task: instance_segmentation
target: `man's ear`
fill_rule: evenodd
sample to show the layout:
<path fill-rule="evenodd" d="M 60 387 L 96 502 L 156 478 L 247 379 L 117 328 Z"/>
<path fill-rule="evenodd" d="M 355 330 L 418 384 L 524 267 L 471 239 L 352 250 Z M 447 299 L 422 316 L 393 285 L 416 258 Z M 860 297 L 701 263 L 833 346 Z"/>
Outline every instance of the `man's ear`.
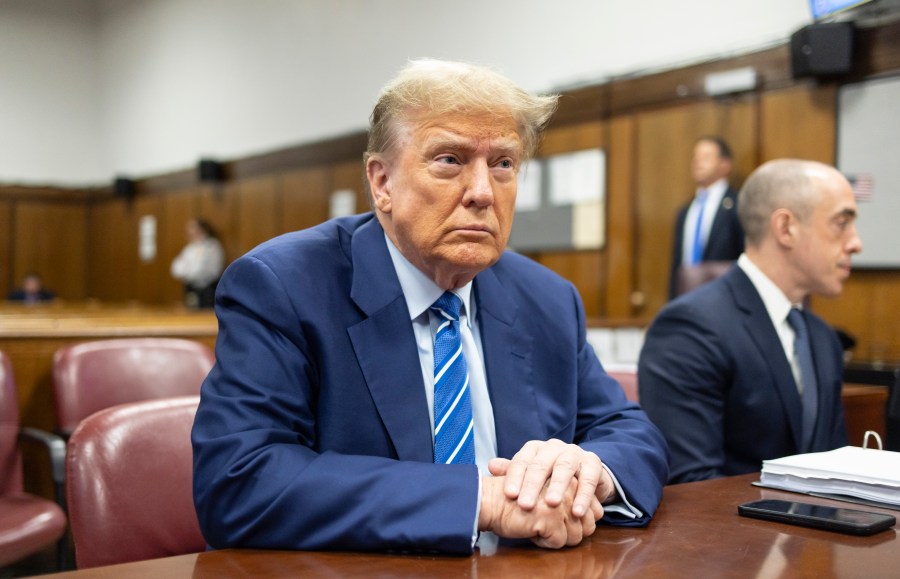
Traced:
<path fill-rule="evenodd" d="M 366 164 L 366 174 L 373 200 L 373 205 L 379 212 L 387 214 L 391 213 L 391 193 L 389 169 L 390 167 L 387 161 L 381 157 L 373 155 L 368 158 Z"/>
<path fill-rule="evenodd" d="M 796 241 L 798 223 L 794 214 L 788 209 L 782 208 L 775 211 L 770 218 L 770 227 L 774 238 L 779 245 L 786 247 L 793 247 Z"/>

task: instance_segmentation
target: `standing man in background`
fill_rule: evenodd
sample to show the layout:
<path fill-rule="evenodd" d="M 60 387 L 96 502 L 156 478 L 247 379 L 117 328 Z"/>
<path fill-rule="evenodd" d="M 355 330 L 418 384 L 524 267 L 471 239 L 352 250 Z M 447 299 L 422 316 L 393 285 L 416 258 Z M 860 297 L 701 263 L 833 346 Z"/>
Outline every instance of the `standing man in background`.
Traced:
<path fill-rule="evenodd" d="M 694 199 L 679 210 L 676 221 L 669 287 L 669 298 L 673 298 L 679 294 L 679 276 L 682 267 L 692 267 L 706 261 L 735 261 L 744 249 L 744 234 L 737 215 L 737 191 L 731 188 L 727 180 L 732 168 L 732 151 L 721 137 L 703 136 L 694 144 L 691 165 L 691 174 L 697 186 Z"/>
<path fill-rule="evenodd" d="M 765 163 L 750 175 L 740 193 L 739 215 L 746 235 L 746 251 L 725 275 L 667 304 L 649 327 L 639 361 L 639 394 L 642 407 L 665 434 L 671 453 L 671 482 L 686 482 L 759 471 L 764 460 L 800 453 L 831 450 L 847 444 L 841 397 L 843 378 L 843 353 L 835 331 L 803 306 L 810 295 L 838 297 L 850 272 L 852 255 L 863 249 L 855 227 L 856 203 L 850 184 L 835 168 L 812 161 L 784 159 Z"/>
<path fill-rule="evenodd" d="M 224 267 L 225 256 L 224 250 L 213 229 L 205 220 L 193 219 L 186 224 L 186 235 L 188 243 L 171 264 L 171 274 L 185 285 L 185 305 L 192 308 L 213 308 L 216 285 Z"/>
<path fill-rule="evenodd" d="M 276 237 L 234 262 L 223 275 L 215 301 L 219 326 L 215 366 L 204 383 L 193 430 L 195 503 L 201 528 L 210 546 L 246 548 L 435 551 L 467 554 L 493 536 L 527 539 L 547 549 L 577 544 L 595 531 L 598 520 L 616 525 L 646 525 L 657 507 L 668 470 L 663 436 L 601 366 L 587 339 L 582 301 L 573 285 L 534 261 L 505 249 L 513 222 L 518 171 L 536 149 L 541 131 L 554 112 L 558 97 L 531 95 L 491 69 L 460 63 L 420 59 L 411 63 L 383 91 L 372 113 L 365 167 L 374 212 L 334 219 L 313 228 Z"/>

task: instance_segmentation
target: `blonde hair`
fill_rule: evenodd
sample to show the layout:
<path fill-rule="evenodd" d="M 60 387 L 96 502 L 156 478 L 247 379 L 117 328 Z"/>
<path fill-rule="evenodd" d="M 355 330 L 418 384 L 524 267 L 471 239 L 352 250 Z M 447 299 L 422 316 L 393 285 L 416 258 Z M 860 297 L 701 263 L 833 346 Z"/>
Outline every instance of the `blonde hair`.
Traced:
<path fill-rule="evenodd" d="M 397 144 L 402 123 L 414 116 L 436 117 L 452 113 L 484 113 L 511 116 L 516 123 L 523 145 L 524 158 L 531 158 L 537 150 L 541 132 L 556 110 L 558 95 L 535 96 L 520 88 L 509 79 L 486 67 L 466 63 L 426 59 L 411 60 L 383 89 L 371 115 L 366 159 L 373 154 L 390 152 Z"/>

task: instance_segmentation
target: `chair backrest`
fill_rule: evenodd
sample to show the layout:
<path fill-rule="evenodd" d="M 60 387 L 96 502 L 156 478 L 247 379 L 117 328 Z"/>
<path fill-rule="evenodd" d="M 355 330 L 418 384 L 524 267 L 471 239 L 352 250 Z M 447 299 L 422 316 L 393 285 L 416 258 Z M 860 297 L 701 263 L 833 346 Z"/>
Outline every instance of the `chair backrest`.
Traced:
<path fill-rule="evenodd" d="M 69 516 L 77 566 L 81 568 L 121 563 L 203 551 L 206 547 L 194 509 L 192 493 L 192 451 L 190 433 L 200 396 L 191 396 L 137 402 L 117 406 L 97 412 L 80 423 L 69 439 L 66 469 Z"/>
<path fill-rule="evenodd" d="M 10 360 L 4 353 L 0 351 L 0 495 L 16 492 L 21 492 L 23 488 L 23 480 L 21 456 L 18 444 L 19 424 L 18 394 Z"/>
<path fill-rule="evenodd" d="M 120 404 L 150 399 L 194 395 L 199 394 L 202 382 L 214 364 L 214 355 L 208 346 L 191 340 L 174 338 L 125 338 L 86 342 L 63 347 L 54 354 L 53 369 L 54 395 L 58 431 L 68 434 L 86 417 L 101 409 Z"/>
<path fill-rule="evenodd" d="M 687 293 L 700 286 L 719 277 L 727 272 L 735 262 L 733 261 L 705 261 L 693 266 L 683 265 L 677 270 L 676 287 L 677 295 Z"/>
<path fill-rule="evenodd" d="M 638 391 L 638 377 L 636 368 L 629 368 L 611 369 L 607 368 L 608 374 L 619 382 L 623 389 L 627 398 L 634 402 L 639 402 Z"/>

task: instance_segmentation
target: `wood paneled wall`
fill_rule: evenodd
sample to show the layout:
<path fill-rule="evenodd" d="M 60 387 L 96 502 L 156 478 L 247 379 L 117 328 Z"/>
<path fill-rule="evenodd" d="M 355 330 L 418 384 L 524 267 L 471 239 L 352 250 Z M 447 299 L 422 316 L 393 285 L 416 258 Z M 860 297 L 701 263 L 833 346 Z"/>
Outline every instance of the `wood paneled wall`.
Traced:
<path fill-rule="evenodd" d="M 13 267 L 14 262 L 12 254 L 13 239 L 14 233 L 12 226 L 12 202 L 5 200 L 0 200 L 0 264 L 2 264 L 2 269 L 0 269 L 4 274 L 0 276 L 0 297 L 4 297 L 15 287 L 16 281 L 12 274 Z"/>
<path fill-rule="evenodd" d="M 834 162 L 837 84 L 791 79 L 789 47 L 781 46 L 753 54 L 567 92 L 541 146 L 542 156 L 601 146 L 607 153 L 606 245 L 598 251 L 533 252 L 531 256 L 574 282 L 582 294 L 588 317 L 648 321 L 665 302 L 675 213 L 693 194 L 688 162 L 694 140 L 705 134 L 723 135 L 735 150 L 733 185 L 738 186 L 761 161 L 788 156 Z M 362 133 L 226 163 L 226 182 L 211 184 L 199 183 L 193 169 L 139 181 L 137 197 L 128 201 L 103 190 L 64 204 L 57 198 L 7 197 L 0 186 L 0 233 L 0 258 L 0 263 L 9 264 L 11 273 L 0 278 L 0 288 L 37 266 L 62 297 L 164 304 L 181 300 L 181 287 L 168 273 L 170 261 L 185 243 L 183 226 L 190 217 L 205 217 L 220 233 L 229 261 L 279 233 L 315 225 L 328 218 L 330 193 L 341 188 L 356 191 L 358 212 L 368 210 L 361 156 L 367 139 Z M 857 359 L 900 361 L 900 271 L 857 271 L 849 278 L 844 296 L 833 300 L 813 300 L 813 307 L 831 322 L 858 337 Z M 900 73 L 900 22 L 860 31 L 853 81 L 873 74 Z M 703 94 L 704 75 L 741 66 L 755 66 L 761 81 L 757 90 L 737 96 L 710 98 Z M 138 260 L 138 222 L 146 214 L 157 218 L 157 256 L 149 263 Z"/>
<path fill-rule="evenodd" d="M 87 295 L 102 301 L 136 301 L 149 304 L 177 303 L 182 299 L 182 286 L 168 274 L 171 262 L 186 242 L 185 225 L 192 218 L 203 218 L 209 222 L 221 238 L 229 262 L 261 243 L 284 232 L 310 227 L 328 219 L 330 192 L 339 189 L 352 189 L 357 194 L 357 207 L 360 212 L 369 209 L 364 193 L 360 161 L 325 164 L 250 176 L 225 183 L 184 185 L 180 179 L 175 189 L 139 195 L 132 201 L 109 197 L 94 201 L 88 209 L 90 228 L 87 252 L 90 257 Z M 156 258 L 146 262 L 138 259 L 138 237 L 139 221 L 142 216 L 154 216 L 157 226 Z"/>
<path fill-rule="evenodd" d="M 31 272 L 37 273 L 41 276 L 46 287 L 69 299 L 85 299 L 87 265 L 85 249 L 87 244 L 87 207 L 83 202 L 55 201 L 21 201 L 14 204 L 12 218 L 13 251 L 11 272 L 13 281 L 17 286 L 24 276 Z"/>

